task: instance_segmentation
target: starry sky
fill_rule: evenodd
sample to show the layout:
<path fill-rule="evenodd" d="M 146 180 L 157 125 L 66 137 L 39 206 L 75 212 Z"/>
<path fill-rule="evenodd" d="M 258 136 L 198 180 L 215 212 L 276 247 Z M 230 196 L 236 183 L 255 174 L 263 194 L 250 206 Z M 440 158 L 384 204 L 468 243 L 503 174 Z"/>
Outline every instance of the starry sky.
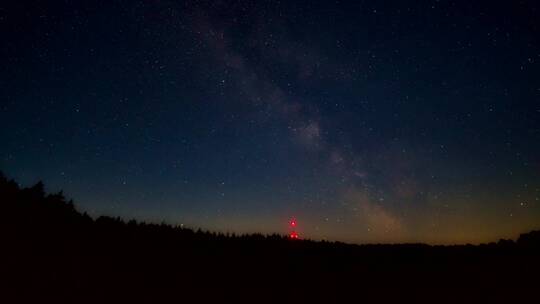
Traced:
<path fill-rule="evenodd" d="M 0 170 L 26 186 L 43 179 L 49 192 L 62 189 L 81 209 L 94 216 L 103 214 L 229 232 L 287 233 L 289 218 L 297 218 L 300 237 L 362 243 L 426 242 L 432 244 L 476 243 L 516 237 L 519 233 L 540 228 L 540 7 L 536 1 L 143 1 L 7 1 L 0 4 L 1 59 L 0 72 Z"/>

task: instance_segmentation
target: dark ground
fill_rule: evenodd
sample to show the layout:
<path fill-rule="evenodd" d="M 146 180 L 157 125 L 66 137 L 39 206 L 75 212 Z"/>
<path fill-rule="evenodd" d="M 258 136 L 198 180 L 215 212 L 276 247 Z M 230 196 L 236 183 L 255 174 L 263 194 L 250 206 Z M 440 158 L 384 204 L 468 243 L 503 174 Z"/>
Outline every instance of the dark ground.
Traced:
<path fill-rule="evenodd" d="M 505 240 L 484 245 L 432 246 L 420 244 L 386 245 L 351 245 L 338 243 L 291 240 L 279 235 L 267 236 L 259 235 L 229 236 L 163 225 L 147 224 L 107 217 L 93 219 L 75 209 L 72 202 L 66 202 L 62 194 L 45 195 L 42 183 L 23 189 L 1 175 L 0 180 L 0 202 L 2 206 L 2 278 L 2 303 L 113 302 L 141 302 L 156 303 L 162 300 L 177 303 L 223 302 L 227 303 L 246 302 L 298 303 L 313 302 L 341 303 L 420 302 L 537 303 L 540 273 L 540 230 L 521 235 L 517 241 Z"/>

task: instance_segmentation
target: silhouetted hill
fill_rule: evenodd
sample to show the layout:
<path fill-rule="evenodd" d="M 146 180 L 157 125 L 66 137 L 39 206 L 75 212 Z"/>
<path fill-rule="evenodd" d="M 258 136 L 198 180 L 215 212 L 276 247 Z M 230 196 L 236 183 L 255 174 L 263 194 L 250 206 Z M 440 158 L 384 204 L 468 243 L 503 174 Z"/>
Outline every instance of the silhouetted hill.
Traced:
<path fill-rule="evenodd" d="M 156 302 L 162 300 L 193 303 L 208 302 L 345 302 L 382 302 L 412 300 L 423 302 L 522 302 L 535 294 L 539 274 L 540 230 L 521 235 L 516 242 L 508 240 L 477 246 L 432 246 L 421 244 L 383 245 L 352 245 L 334 242 L 318 242 L 302 240 L 291 240 L 279 235 L 226 235 L 165 225 L 148 224 L 104 216 L 94 219 L 76 209 L 72 201 L 67 201 L 62 193 L 46 194 L 42 182 L 28 188 L 21 188 L 13 181 L 0 174 L 0 198 L 2 209 L 3 252 L 3 284 L 2 303 L 27 302 L 71 302 Z"/>

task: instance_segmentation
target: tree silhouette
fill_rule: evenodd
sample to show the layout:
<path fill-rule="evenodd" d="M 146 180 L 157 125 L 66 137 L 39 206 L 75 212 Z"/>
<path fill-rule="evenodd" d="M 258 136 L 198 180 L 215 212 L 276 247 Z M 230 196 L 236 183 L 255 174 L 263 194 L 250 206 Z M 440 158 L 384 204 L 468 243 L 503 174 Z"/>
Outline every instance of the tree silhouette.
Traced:
<path fill-rule="evenodd" d="M 121 302 L 142 300 L 155 301 L 160 296 L 172 301 L 205 302 L 227 302 L 228 296 L 251 303 L 261 301 L 303 302 L 314 301 L 342 302 L 344 297 L 352 297 L 353 301 L 398 301 L 411 292 L 428 302 L 468 298 L 482 302 L 518 302 L 532 295 L 536 287 L 534 278 L 540 272 L 539 257 L 540 230 L 522 234 L 517 241 L 505 240 L 483 245 L 430 246 L 423 244 L 379 245 L 352 245 L 336 242 L 316 242 L 308 240 L 291 240 L 283 235 L 220 233 L 169 225 L 140 222 L 133 220 L 125 221 L 118 217 L 102 216 L 95 219 L 79 211 L 71 200 L 67 201 L 63 193 L 46 194 L 44 184 L 40 182 L 28 188 L 23 188 L 0 172 L 0 197 L 2 212 L 4 267 L 2 273 L 9 285 L 2 285 L 13 294 L 3 293 L 2 298 L 17 300 L 1 302 L 44 302 L 48 299 L 64 298 L 67 302 L 100 301 L 118 296 Z"/>

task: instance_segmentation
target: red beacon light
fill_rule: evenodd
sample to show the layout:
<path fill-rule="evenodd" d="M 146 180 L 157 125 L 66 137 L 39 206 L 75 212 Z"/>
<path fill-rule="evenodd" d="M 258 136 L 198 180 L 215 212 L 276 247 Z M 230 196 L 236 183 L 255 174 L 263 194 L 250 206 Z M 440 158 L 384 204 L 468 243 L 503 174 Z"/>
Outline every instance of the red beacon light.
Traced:
<path fill-rule="evenodd" d="M 298 234 L 295 230 L 296 225 L 297 227 L 297 222 L 295 218 L 291 219 L 289 223 L 291 232 L 290 231 L 289 238 L 292 239 L 299 239 L 299 235 Z"/>

